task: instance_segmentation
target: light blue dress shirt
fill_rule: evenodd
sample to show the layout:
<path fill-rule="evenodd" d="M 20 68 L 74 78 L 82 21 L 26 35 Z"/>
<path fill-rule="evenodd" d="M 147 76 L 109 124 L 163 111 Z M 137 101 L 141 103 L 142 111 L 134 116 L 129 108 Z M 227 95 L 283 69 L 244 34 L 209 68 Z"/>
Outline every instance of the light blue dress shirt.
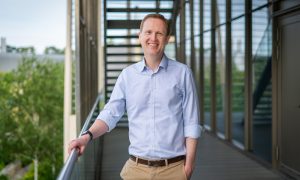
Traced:
<path fill-rule="evenodd" d="M 186 65 L 170 59 L 164 55 L 158 69 L 154 72 L 145 65 L 145 59 L 124 69 L 118 78 L 109 101 L 96 119 L 106 122 L 111 132 L 127 109 L 129 128 L 129 137 L 130 143 L 129 150 L 129 154 L 148 159 L 161 159 L 170 158 L 186 154 L 185 137 L 197 138 L 200 136 L 201 128 L 199 124 L 199 110 L 197 94 L 195 85 L 191 70 Z"/>

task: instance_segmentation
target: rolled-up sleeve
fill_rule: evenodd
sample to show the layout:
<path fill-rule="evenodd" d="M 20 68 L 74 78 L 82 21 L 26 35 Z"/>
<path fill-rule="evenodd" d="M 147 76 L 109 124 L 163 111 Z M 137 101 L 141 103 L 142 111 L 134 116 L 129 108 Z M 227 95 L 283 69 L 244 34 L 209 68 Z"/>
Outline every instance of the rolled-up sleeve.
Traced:
<path fill-rule="evenodd" d="M 198 100 L 197 92 L 193 76 L 191 71 L 188 67 L 188 69 L 185 75 L 184 88 L 183 104 L 182 105 L 183 110 L 184 130 L 184 136 L 187 137 L 194 138 L 198 138 L 200 137 L 202 128 L 199 123 L 200 114 Z"/>
<path fill-rule="evenodd" d="M 126 107 L 125 101 L 126 103 L 124 80 L 123 75 L 124 77 L 124 73 L 122 72 L 119 76 L 116 83 L 111 95 L 109 102 L 105 105 L 103 109 L 100 113 L 97 118 L 97 120 L 101 120 L 105 122 L 109 128 L 108 131 L 109 132 L 113 129 L 114 129 L 117 123 L 123 115 L 125 111 Z"/>

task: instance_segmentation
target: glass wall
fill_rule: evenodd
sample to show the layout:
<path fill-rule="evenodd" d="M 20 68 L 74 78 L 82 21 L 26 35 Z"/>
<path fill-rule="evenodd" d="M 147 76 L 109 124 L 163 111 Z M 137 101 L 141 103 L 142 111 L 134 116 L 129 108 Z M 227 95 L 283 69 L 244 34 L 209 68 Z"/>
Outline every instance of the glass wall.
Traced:
<path fill-rule="evenodd" d="M 222 138 L 225 132 L 225 123 L 224 106 L 225 100 L 224 102 L 225 96 L 225 65 L 226 65 L 225 61 L 225 57 L 226 31 L 226 24 L 222 24 L 226 22 L 226 0 L 217 0 L 216 19 L 216 23 L 217 27 L 215 33 L 216 33 L 215 37 L 216 37 L 216 87 L 216 124 L 217 132 L 222 134 Z"/>
<path fill-rule="evenodd" d="M 236 18 L 245 14 L 245 0 L 231 0 L 231 4 L 232 8 L 231 13 L 232 20 L 234 18 Z"/>
<path fill-rule="evenodd" d="M 245 103 L 244 105 L 245 99 L 245 25 L 244 27 L 245 22 L 245 18 L 244 16 L 240 18 L 232 21 L 232 53 L 232 97 L 231 95 L 232 103 L 232 134 L 233 140 L 235 140 L 243 145 L 244 143 L 244 119 L 245 119 L 244 115 Z"/>
<path fill-rule="evenodd" d="M 195 73 L 195 81 L 197 82 L 196 85 L 199 91 L 200 89 L 200 85 L 199 87 L 200 81 L 200 17 L 200 4 L 199 0 L 195 0 L 193 1 L 194 15 L 194 35 L 193 39 L 194 37 L 195 61 L 195 66 L 197 66 L 193 69 L 195 69 L 194 75 Z"/>
<path fill-rule="evenodd" d="M 224 113 L 225 85 L 225 64 L 226 66 L 225 57 L 226 53 L 225 55 L 226 31 L 226 27 L 227 26 L 223 25 L 217 28 L 216 29 L 216 79 L 216 108 L 217 132 L 219 132 L 222 134 L 226 133 L 225 132 L 225 117 Z"/>
<path fill-rule="evenodd" d="M 195 67 L 191 67 L 191 29 L 190 14 L 191 16 L 190 11 L 190 5 L 188 1 L 186 1 L 185 6 L 185 37 L 186 41 L 185 42 L 185 48 L 186 48 L 185 52 L 186 56 L 186 63 L 190 68 L 194 68 Z"/>
<path fill-rule="evenodd" d="M 204 111 L 205 125 L 207 125 L 207 127 L 210 127 L 211 123 L 211 100 L 211 42 L 211 33 L 209 30 L 208 32 L 204 33 L 203 38 L 204 36 L 204 42 L 203 46 L 204 50 Z"/>
<path fill-rule="evenodd" d="M 217 13 L 216 16 L 216 25 L 222 24 L 226 22 L 226 0 L 217 0 L 217 4 L 216 8 L 217 6 L 216 13 Z"/>
<path fill-rule="evenodd" d="M 253 121 L 252 125 L 253 131 L 253 153 L 265 160 L 271 162 L 272 122 L 272 97 L 271 74 L 271 58 L 272 54 L 271 50 L 272 48 L 272 31 L 268 6 L 252 13 L 253 18 L 252 33 L 252 49 L 253 47 L 252 56 L 252 67 L 253 71 L 252 72 L 253 82 L 252 86 L 253 102 Z"/>
<path fill-rule="evenodd" d="M 211 82 L 210 84 L 211 78 L 211 31 L 207 31 L 211 29 L 211 0 L 204 0 L 203 5 L 204 5 L 203 9 L 204 21 L 204 26 L 203 24 L 204 31 L 206 31 L 203 35 L 203 43 L 204 55 L 203 53 L 204 59 L 204 90 L 203 88 L 204 94 L 204 121 L 206 126 L 210 128 L 211 122 L 211 112 L 210 114 L 211 108 Z"/>
<path fill-rule="evenodd" d="M 231 9 L 226 9 L 226 4 L 227 0 L 216 0 L 216 7 L 212 7 L 211 0 L 195 0 L 191 1 L 185 1 L 185 7 L 186 12 L 185 23 L 185 35 L 186 61 L 188 65 L 195 64 L 194 71 L 195 77 L 199 91 L 203 93 L 203 98 L 201 102 L 203 108 L 204 124 L 207 129 L 211 131 L 211 124 L 216 123 L 216 134 L 222 137 L 232 137 L 229 140 L 242 149 L 246 147 L 258 157 L 271 162 L 271 147 L 272 111 L 271 107 L 272 101 L 272 91 L 270 78 L 271 72 L 270 67 L 271 63 L 272 29 L 270 21 L 270 3 L 266 0 L 253 0 L 249 8 L 252 12 L 251 16 L 245 16 L 245 0 L 231 0 Z M 253 116 L 251 131 L 252 137 L 245 136 L 245 119 L 246 97 L 252 95 L 253 109 L 249 112 Z M 250 38 L 252 52 L 245 51 L 247 33 L 250 30 L 246 29 L 246 17 L 248 22 L 252 22 L 252 35 Z M 246 73 L 245 59 L 249 59 L 248 56 L 252 58 L 251 84 L 246 84 L 246 79 L 250 79 Z M 189 2 L 193 2 L 193 16 L 194 36 L 191 38 L 191 32 L 190 11 Z M 213 71 L 216 79 L 216 89 L 212 89 L 211 85 L 212 79 L 212 73 Z M 212 10 L 215 10 L 215 28 L 211 24 Z M 216 93 L 216 107 L 212 107 L 212 93 Z M 177 19 L 177 36 L 179 41 L 180 14 Z M 226 22 L 226 11 L 231 10 L 230 22 Z M 247 95 L 245 89 L 246 85 L 252 87 L 252 91 Z M 191 39 L 195 40 L 194 41 L 195 52 L 191 52 Z M 215 47 L 213 47 L 211 36 L 214 28 Z M 226 82 L 226 77 L 231 77 L 231 82 L 230 87 Z M 212 122 L 212 113 L 216 114 L 216 122 Z M 212 61 L 216 63 L 216 69 L 212 71 Z M 230 25 L 231 30 L 230 34 L 227 34 L 227 25 Z M 202 77 L 204 81 L 203 87 L 200 88 L 200 81 Z M 200 62 L 203 62 L 203 72 L 200 72 Z M 230 73 L 226 70 L 226 65 L 231 65 Z M 250 146 L 245 146 L 245 139 L 250 142 Z M 201 21 L 200 12 L 203 8 L 203 18 Z M 201 22 L 203 22 L 203 32 L 200 32 Z M 194 53 L 196 59 L 191 59 L 191 53 Z M 232 46 L 226 47 L 228 39 Z M 231 104 L 231 109 L 224 106 L 229 103 Z M 230 131 L 227 132 L 226 125 L 228 125 Z M 231 57 L 227 57 L 227 53 L 231 53 Z M 229 97 L 228 103 L 224 101 L 228 99 L 224 97 Z M 261 80 L 268 79 L 267 83 Z M 230 112 L 224 112 L 226 108 Z M 199 53 L 203 50 L 203 54 Z M 203 73 L 203 77 L 199 76 Z"/>

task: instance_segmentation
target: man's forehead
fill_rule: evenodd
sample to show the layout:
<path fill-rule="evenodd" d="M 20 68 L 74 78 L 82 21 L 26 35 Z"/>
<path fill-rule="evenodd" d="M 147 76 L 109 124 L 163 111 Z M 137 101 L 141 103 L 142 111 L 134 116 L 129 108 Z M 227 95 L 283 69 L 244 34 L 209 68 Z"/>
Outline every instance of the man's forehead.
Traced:
<path fill-rule="evenodd" d="M 152 20 L 156 20 L 162 22 L 164 25 L 165 23 L 162 19 L 153 17 L 150 17 L 148 18 L 145 20 L 144 19 L 144 24 L 145 24 L 150 21 Z"/>
<path fill-rule="evenodd" d="M 147 24 L 148 25 L 152 24 L 153 26 L 153 21 L 150 20 L 156 20 L 160 21 L 163 25 L 163 26 L 165 29 L 165 31 L 167 27 L 164 21 L 158 18 L 149 17 L 151 18 L 147 18 L 144 22 L 143 26 L 143 30 L 147 29 L 151 29 L 154 27 L 150 27 L 144 26 Z M 159 26 L 154 26 L 157 27 Z"/>

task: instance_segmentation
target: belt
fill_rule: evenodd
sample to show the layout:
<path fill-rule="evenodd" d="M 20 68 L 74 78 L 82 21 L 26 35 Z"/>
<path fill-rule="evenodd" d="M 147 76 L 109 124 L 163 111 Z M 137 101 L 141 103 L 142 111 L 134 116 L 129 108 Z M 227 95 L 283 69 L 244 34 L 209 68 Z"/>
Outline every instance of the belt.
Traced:
<path fill-rule="evenodd" d="M 130 159 L 138 163 L 154 167 L 167 166 L 169 164 L 171 164 L 185 159 L 185 156 L 183 155 L 168 159 L 158 160 L 147 160 L 136 157 L 132 155 L 130 155 Z"/>

